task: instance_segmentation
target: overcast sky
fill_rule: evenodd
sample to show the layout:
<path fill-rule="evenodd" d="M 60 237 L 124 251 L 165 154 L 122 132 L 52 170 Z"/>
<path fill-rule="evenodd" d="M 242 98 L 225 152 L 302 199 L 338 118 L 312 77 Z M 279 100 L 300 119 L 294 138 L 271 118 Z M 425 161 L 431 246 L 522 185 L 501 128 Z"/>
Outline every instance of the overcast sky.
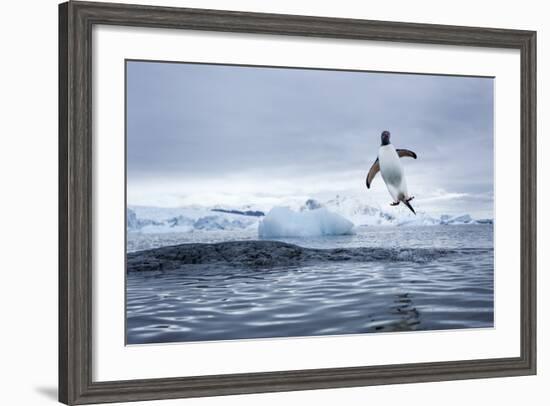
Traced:
<path fill-rule="evenodd" d="M 127 175 L 128 203 L 136 205 L 181 206 L 192 204 L 238 206 L 248 203 L 264 207 L 309 198 L 327 199 L 336 195 L 360 197 L 365 203 L 389 209 L 390 197 L 381 177 L 377 176 L 370 190 L 365 188 L 365 176 L 377 155 L 381 130 L 390 130 L 395 148 L 407 148 L 417 152 L 418 159 L 403 158 L 410 194 L 416 196 L 415 207 L 432 215 L 467 213 L 480 217 L 492 217 L 493 195 L 493 79 L 483 78 L 229 66 L 142 62 L 127 62 Z"/>

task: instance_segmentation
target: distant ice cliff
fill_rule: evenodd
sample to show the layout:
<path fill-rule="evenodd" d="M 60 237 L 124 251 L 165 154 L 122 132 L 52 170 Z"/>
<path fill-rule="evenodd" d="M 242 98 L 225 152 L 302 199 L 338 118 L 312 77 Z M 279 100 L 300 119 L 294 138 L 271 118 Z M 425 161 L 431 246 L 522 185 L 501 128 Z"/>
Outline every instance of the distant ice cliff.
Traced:
<path fill-rule="evenodd" d="M 322 202 L 310 198 L 301 204 L 289 205 L 291 207 L 260 208 L 250 205 L 243 207 L 211 207 L 193 206 L 177 208 L 167 208 L 131 206 L 127 210 L 127 231 L 143 233 L 185 233 L 189 232 L 257 230 L 260 237 L 278 236 L 280 237 L 329 235 L 350 233 L 353 227 L 372 226 L 403 226 L 479 224 L 493 224 L 493 219 L 473 219 L 469 214 L 432 216 L 419 210 L 416 216 L 403 210 L 385 210 L 366 204 L 359 199 L 336 196 L 335 198 Z"/>

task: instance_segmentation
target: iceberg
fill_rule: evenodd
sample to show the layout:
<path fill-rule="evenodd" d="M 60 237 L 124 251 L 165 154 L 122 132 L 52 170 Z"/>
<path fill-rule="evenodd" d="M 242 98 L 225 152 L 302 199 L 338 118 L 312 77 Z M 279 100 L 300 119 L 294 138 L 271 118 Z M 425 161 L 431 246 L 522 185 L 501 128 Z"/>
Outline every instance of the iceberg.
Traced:
<path fill-rule="evenodd" d="M 134 231 L 139 230 L 145 227 L 152 226 L 158 226 L 162 224 L 154 220 L 148 219 L 143 219 L 139 218 L 134 210 L 127 208 L 127 214 L 126 218 L 127 222 L 127 231 Z"/>
<path fill-rule="evenodd" d="M 129 230 L 138 229 L 140 226 L 136 213 L 132 210 L 131 209 L 127 209 L 127 214 L 126 218 L 127 222 L 127 229 Z"/>
<path fill-rule="evenodd" d="M 292 237 L 308 237 L 352 234 L 354 225 L 353 223 L 340 215 L 332 212 L 323 207 L 311 210 L 298 212 L 294 211 L 287 207 L 274 207 L 269 212 L 262 220 L 259 224 L 258 229 L 259 238 Z"/>

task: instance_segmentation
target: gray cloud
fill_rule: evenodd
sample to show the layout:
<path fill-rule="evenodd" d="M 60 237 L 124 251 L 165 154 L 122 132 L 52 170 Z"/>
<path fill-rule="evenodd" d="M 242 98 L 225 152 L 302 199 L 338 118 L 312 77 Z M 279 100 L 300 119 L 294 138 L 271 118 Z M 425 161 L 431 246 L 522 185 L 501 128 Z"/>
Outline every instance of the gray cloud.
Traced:
<path fill-rule="evenodd" d="M 127 62 L 127 82 L 128 190 L 138 203 L 146 202 L 148 193 L 188 196 L 201 194 L 195 190 L 197 184 L 219 190 L 221 200 L 234 189 L 227 186 L 236 182 L 251 196 L 271 193 L 266 183 L 288 185 L 288 193 L 332 193 L 335 183 L 349 182 L 351 193 L 364 193 L 364 175 L 377 155 L 380 132 L 385 129 L 392 131 L 392 142 L 397 146 L 414 150 L 420 158 L 413 164 L 407 163 L 407 176 L 411 191 L 429 207 L 444 204 L 447 210 L 461 211 L 467 195 L 468 205 L 485 213 L 492 212 L 492 203 L 482 196 L 493 196 L 493 79 L 485 78 L 289 69 L 141 62 Z M 387 200 L 381 187 L 371 195 Z M 437 201 L 443 192 L 456 197 Z M 155 195 L 150 201 L 157 201 L 161 198 Z"/>

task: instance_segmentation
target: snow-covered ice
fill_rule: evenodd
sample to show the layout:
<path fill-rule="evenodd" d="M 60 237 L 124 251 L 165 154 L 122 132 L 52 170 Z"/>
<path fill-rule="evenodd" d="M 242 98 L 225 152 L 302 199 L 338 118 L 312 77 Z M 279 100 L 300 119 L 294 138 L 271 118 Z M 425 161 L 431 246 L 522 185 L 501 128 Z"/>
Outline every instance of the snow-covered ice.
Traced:
<path fill-rule="evenodd" d="M 196 230 L 207 231 L 230 230 L 240 230 L 247 229 L 251 227 L 257 227 L 258 221 L 258 217 L 254 215 L 238 214 L 216 211 L 213 209 L 197 207 L 177 208 L 159 208 L 134 206 L 127 209 L 127 230 L 130 232 L 138 232 L 147 234 L 164 233 L 183 233 L 192 232 Z"/>
<path fill-rule="evenodd" d="M 167 208 L 136 206 L 129 206 L 127 210 L 127 232 L 145 234 L 173 233 L 222 232 L 237 233 L 242 231 L 248 235 L 260 229 L 260 237 L 268 236 L 318 236 L 350 233 L 350 227 L 379 226 L 422 226 L 476 224 L 493 224 L 493 219 L 474 219 L 469 214 L 432 216 L 417 208 L 416 216 L 404 208 L 385 208 L 368 205 L 361 198 L 337 196 L 329 200 L 321 201 L 312 199 L 300 200 L 290 204 L 285 203 L 274 207 L 263 207 L 251 205 L 240 207 L 219 207 L 191 206 L 176 208 Z M 268 215 L 263 214 L 271 209 Z"/>

